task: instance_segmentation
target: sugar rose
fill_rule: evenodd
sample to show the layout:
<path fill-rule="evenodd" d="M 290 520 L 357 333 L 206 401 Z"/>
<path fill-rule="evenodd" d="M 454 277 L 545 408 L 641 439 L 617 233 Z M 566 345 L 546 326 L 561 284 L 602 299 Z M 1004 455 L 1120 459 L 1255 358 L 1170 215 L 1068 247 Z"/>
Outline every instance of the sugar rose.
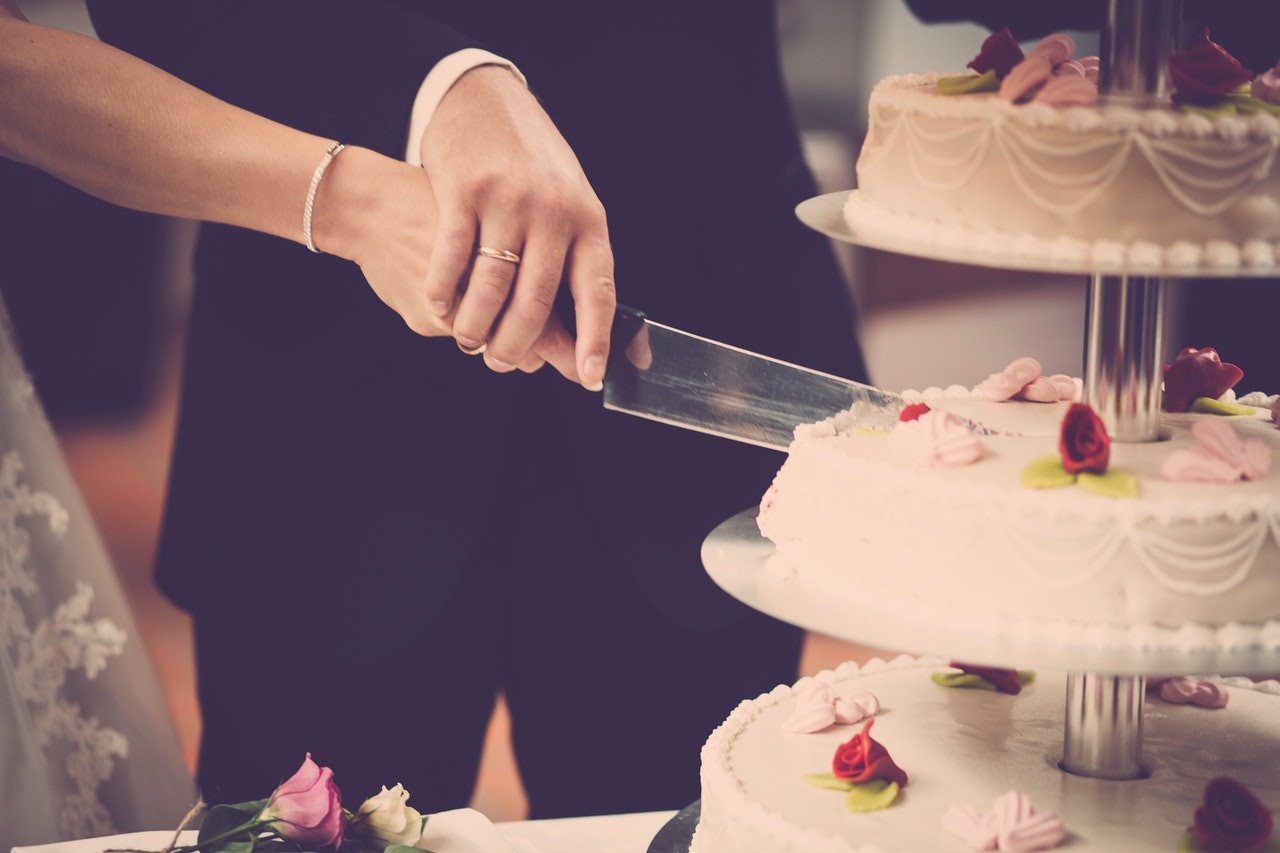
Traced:
<path fill-rule="evenodd" d="M 343 835 L 343 813 L 340 801 L 340 794 L 333 780 L 333 772 L 330 768 L 317 766 L 308 752 L 305 759 L 297 772 L 274 791 L 260 816 L 285 838 L 303 844 L 324 847 L 335 847 L 341 843 Z"/>
<path fill-rule="evenodd" d="M 1253 851 L 1263 847 L 1272 831 L 1272 818 L 1269 810 L 1255 795 L 1238 782 L 1228 777 L 1217 777 L 1206 785 L 1203 802 L 1195 811 L 1194 824 L 1190 829 L 1203 851 Z"/>
<path fill-rule="evenodd" d="M 1236 365 L 1222 361 L 1216 349 L 1209 347 L 1200 349 L 1187 347 L 1180 350 L 1174 362 L 1163 369 L 1164 391 L 1164 409 L 1169 412 L 1187 412 L 1196 397 L 1219 398 L 1232 388 L 1243 378 L 1244 371 Z"/>
<path fill-rule="evenodd" d="M 868 720 L 862 730 L 847 742 L 838 747 L 833 760 L 832 768 L 834 777 L 857 783 L 863 783 L 878 779 L 906 786 L 907 774 L 895 764 L 885 747 L 871 738 L 868 732 L 875 721 L 873 717 Z"/>
<path fill-rule="evenodd" d="M 1209 38 L 1209 30 L 1205 28 L 1191 49 L 1171 56 L 1168 62 L 1169 77 L 1175 86 L 1174 101 L 1197 103 L 1212 103 L 1251 81 L 1255 75 L 1224 49 Z"/>
<path fill-rule="evenodd" d="M 1059 448 L 1063 469 L 1069 473 L 1074 474 L 1084 471 L 1101 475 L 1106 471 L 1109 460 L 1110 439 L 1102 421 L 1089 405 L 1081 403 L 1071 403 L 1061 425 Z"/>
<path fill-rule="evenodd" d="M 979 53 L 966 66 L 980 74 L 994 69 L 997 77 L 1002 79 L 1020 62 L 1024 59 L 1024 53 L 1012 35 L 1007 27 L 988 36 L 981 46 Z"/>

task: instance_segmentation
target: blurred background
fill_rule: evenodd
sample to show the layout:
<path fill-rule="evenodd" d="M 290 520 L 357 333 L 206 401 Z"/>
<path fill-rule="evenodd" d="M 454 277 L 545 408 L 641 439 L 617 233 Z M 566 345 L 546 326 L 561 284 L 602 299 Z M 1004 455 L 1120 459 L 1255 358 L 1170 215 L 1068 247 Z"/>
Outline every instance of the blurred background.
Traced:
<path fill-rule="evenodd" d="M 166 479 L 188 297 L 191 287 L 190 254 L 198 227 L 193 223 L 117 211 L 30 169 L 0 159 L 0 249 L 5 277 L 1 284 L 31 374 L 128 592 L 140 630 L 159 675 L 188 760 L 193 762 L 199 731 L 188 620 L 152 589 L 150 574 Z M 860 309 L 862 340 L 874 382 L 892 390 L 958 383 L 972 385 L 1018 356 L 1035 355 L 1050 373 L 1081 375 L 1085 286 L 1082 278 L 1003 272 L 929 262 L 841 245 L 836 247 Z M 785 66 L 812 166 L 825 192 L 852 188 L 870 86 L 884 75 L 914 71 L 962 69 L 988 33 L 977 25 L 920 25 L 897 0 L 779 0 L 779 23 Z M 494 716 L 474 805 L 496 820 L 519 819 L 526 808 L 508 745 L 505 714 L 500 703 Z M 92 34 L 80 0 L 20 0 L 20 7 L 34 21 Z M 809 674 L 849 658 L 864 660 L 877 652 L 814 636 L 807 646 L 802 670 Z M 1175 315 L 1168 345 L 1215 345 L 1232 361 L 1229 342 L 1184 339 Z M 1097 53 L 1096 35 L 1076 34 L 1081 54 Z M 116 247 L 121 228 L 133 232 L 128 254 Z M 136 255 L 136 239 L 146 240 L 156 251 Z"/>

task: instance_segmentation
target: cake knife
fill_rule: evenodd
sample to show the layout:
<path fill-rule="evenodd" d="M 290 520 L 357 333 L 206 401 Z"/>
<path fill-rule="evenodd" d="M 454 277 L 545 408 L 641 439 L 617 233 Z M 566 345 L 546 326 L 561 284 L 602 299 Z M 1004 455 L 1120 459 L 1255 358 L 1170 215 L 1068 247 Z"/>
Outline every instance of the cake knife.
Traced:
<path fill-rule="evenodd" d="M 606 369 L 603 392 L 604 408 L 785 452 L 798 425 L 819 421 L 860 404 L 866 413 L 883 413 L 890 422 L 895 421 L 904 404 L 901 396 L 870 386 L 789 363 L 685 332 L 650 320 L 643 312 L 619 305 L 613 322 L 611 354 Z"/>

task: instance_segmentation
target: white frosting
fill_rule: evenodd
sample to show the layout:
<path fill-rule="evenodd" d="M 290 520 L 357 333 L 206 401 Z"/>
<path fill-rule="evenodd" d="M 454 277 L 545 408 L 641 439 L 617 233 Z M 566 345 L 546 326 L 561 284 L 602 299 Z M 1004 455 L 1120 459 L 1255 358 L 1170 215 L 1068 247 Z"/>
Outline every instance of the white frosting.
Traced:
<path fill-rule="evenodd" d="M 901 657 L 889 663 L 847 664 L 819 676 L 839 689 L 872 690 L 884 705 L 876 724 L 876 738 L 911 778 L 896 803 L 883 810 L 865 814 L 848 814 L 840 792 L 815 789 L 802 781 L 803 775 L 828 771 L 837 745 L 849 739 L 842 728 L 809 735 L 790 734 L 780 727 L 796 700 L 794 688 L 783 686 L 739 705 L 708 739 L 701 753 L 701 815 L 690 853 L 897 853 L 964 851 L 967 846 L 942 828 L 942 816 L 957 805 L 984 810 L 1012 789 L 1025 793 L 1037 812 L 1058 814 L 1067 834 L 1063 850 L 1088 852 L 1168 853 L 1192 821 L 1207 779 L 1228 774 L 1250 788 L 1273 812 L 1280 809 L 1280 740 L 1275 735 L 1280 683 L 1218 678 L 1231 693 L 1230 707 L 1220 711 L 1159 703 L 1147 703 L 1143 763 L 1151 773 L 1143 780 L 1113 782 L 1072 776 L 1059 770 L 1064 724 L 1065 674 L 1043 670 L 1018 696 L 944 688 L 930 681 L 928 671 L 947 665 L 939 659 Z"/>
<path fill-rule="evenodd" d="M 925 241 L 934 246 L 966 254 L 1092 264 L 1102 268 L 1214 270 L 1274 269 L 1280 249 L 1280 175 L 1274 167 L 1280 140 L 1280 118 L 1264 114 L 1210 119 L 1162 108 L 1139 109 L 1113 102 L 1093 107 L 1054 107 L 1037 103 L 1014 105 L 990 93 L 940 97 L 934 90 L 938 74 L 895 76 L 881 81 L 870 95 L 868 132 L 857 166 L 859 192 L 851 195 L 844 214 L 853 230 L 893 240 Z"/>
<path fill-rule="evenodd" d="M 1110 468 L 1135 476 L 1140 491 L 1136 498 L 1108 499 L 1075 487 L 1036 490 L 1019 486 L 1019 474 L 1033 460 L 1055 453 L 1064 403 L 992 402 L 969 396 L 937 398 L 929 404 L 1017 435 L 982 435 L 983 457 L 970 466 L 918 468 L 895 463 L 882 436 L 837 433 L 796 439 L 759 515 L 760 528 L 795 571 L 794 582 L 835 597 L 856 594 L 887 611 L 920 613 L 931 607 L 939 618 L 1012 633 L 1022 621 L 1042 629 L 1053 622 L 1067 624 L 1078 638 L 1088 625 L 1131 635 L 1135 626 L 1153 626 L 1157 631 L 1210 632 L 1204 637 L 1183 637 L 1177 642 L 1277 642 L 1256 633 L 1280 617 L 1280 473 L 1274 467 L 1258 478 L 1229 484 L 1166 481 L 1160 473 L 1167 456 L 1197 445 L 1188 428 L 1206 415 L 1167 415 L 1162 426 L 1169 440 L 1140 444 L 1112 443 Z M 1225 418 L 1242 437 L 1273 450 L 1280 447 L 1280 429 L 1258 417 Z M 1237 623 L 1235 639 L 1213 633 Z"/>

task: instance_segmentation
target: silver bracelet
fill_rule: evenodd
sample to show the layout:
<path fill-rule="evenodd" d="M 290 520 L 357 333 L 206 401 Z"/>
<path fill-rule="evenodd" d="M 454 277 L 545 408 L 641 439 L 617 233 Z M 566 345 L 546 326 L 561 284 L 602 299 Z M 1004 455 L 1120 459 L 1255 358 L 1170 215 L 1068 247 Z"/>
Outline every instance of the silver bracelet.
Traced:
<path fill-rule="evenodd" d="M 302 229 L 306 247 L 313 253 L 321 253 L 319 249 L 314 245 L 312 237 L 312 220 L 314 204 L 319 187 L 327 170 L 335 158 L 345 146 L 341 143 L 335 141 L 328 149 L 313 174 L 304 204 Z"/>

